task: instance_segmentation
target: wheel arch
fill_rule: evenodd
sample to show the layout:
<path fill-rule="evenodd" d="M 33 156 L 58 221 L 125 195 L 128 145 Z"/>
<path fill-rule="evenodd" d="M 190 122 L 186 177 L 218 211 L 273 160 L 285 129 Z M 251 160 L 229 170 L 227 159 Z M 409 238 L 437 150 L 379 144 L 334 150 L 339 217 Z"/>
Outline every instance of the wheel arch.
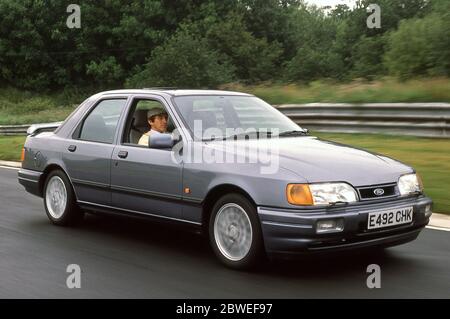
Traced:
<path fill-rule="evenodd" d="M 60 170 L 61 171 L 65 174 L 68 179 L 70 183 L 76 198 L 77 198 L 76 194 L 75 189 L 71 180 L 65 169 L 59 164 L 57 163 L 51 163 L 46 166 L 40 179 L 39 184 L 39 191 L 41 195 L 42 196 L 43 196 L 45 183 L 49 174 L 54 171 L 56 170 Z"/>
<path fill-rule="evenodd" d="M 227 194 L 234 193 L 240 194 L 246 198 L 256 209 L 257 205 L 249 193 L 242 188 L 233 184 L 222 184 L 214 187 L 209 191 L 203 201 L 202 210 L 202 227 L 206 234 L 209 226 L 209 219 L 214 205 L 219 198 Z"/>

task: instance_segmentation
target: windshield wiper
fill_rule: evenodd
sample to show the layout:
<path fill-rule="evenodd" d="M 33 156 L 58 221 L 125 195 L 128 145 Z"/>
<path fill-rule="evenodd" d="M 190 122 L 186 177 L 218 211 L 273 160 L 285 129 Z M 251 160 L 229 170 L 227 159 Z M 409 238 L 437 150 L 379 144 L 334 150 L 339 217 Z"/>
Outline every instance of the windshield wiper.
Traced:
<path fill-rule="evenodd" d="M 206 142 L 223 139 L 223 137 L 212 137 L 210 138 L 205 138 L 201 139 L 202 142 Z"/>
<path fill-rule="evenodd" d="M 277 135 L 274 135 L 272 131 L 264 131 L 244 132 L 227 136 L 221 136 L 202 139 L 202 141 L 224 140 L 228 140 L 232 139 L 237 140 L 242 138 L 247 139 L 247 135 L 249 139 L 250 138 L 260 138 L 260 136 L 269 137 L 269 138 L 273 136 L 275 137 L 296 136 L 304 136 L 308 135 L 308 131 L 306 130 L 291 130 L 293 131 L 288 131 L 282 132 Z"/>
<path fill-rule="evenodd" d="M 292 136 L 304 136 L 308 135 L 308 134 L 307 130 L 290 130 L 292 131 L 287 131 L 279 133 L 278 135 L 279 137 Z"/>

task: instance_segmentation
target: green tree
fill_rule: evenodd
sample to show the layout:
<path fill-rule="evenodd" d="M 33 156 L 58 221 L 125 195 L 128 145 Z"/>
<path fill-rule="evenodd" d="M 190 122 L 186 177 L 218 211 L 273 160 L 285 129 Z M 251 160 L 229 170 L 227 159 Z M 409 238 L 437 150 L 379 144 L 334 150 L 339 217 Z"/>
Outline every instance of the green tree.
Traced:
<path fill-rule="evenodd" d="M 279 65 L 279 59 L 282 52 L 282 48 L 278 42 L 268 43 L 267 39 L 263 38 L 255 38 L 246 28 L 240 15 L 233 12 L 226 16 L 224 20 L 210 26 L 206 33 L 206 37 L 211 47 L 219 52 L 224 56 L 229 58 L 235 69 L 235 73 L 238 79 L 249 82 L 255 82 L 269 80 L 276 76 Z"/>
<path fill-rule="evenodd" d="M 356 2 L 355 8 L 349 12 L 341 9 L 332 17 L 336 18 L 341 17 L 345 18 L 339 21 L 337 29 L 336 37 L 333 43 L 332 51 L 339 56 L 343 64 L 343 69 L 340 76 L 341 78 L 360 77 L 372 78 L 377 75 L 383 74 L 384 70 L 382 63 L 382 58 L 386 48 L 386 42 L 383 36 L 386 32 L 397 28 L 399 23 L 403 20 L 425 15 L 429 10 L 429 2 L 426 0 L 380 0 L 376 1 L 381 10 L 381 29 L 369 29 L 365 23 L 369 14 L 366 10 L 369 5 L 374 2 L 371 0 L 362 0 Z"/>
<path fill-rule="evenodd" d="M 125 80 L 136 85 L 171 85 L 209 87 L 231 80 L 252 83 L 264 81 L 308 81 L 321 78 L 349 79 L 355 77 L 374 78 L 387 72 L 404 78 L 417 75 L 447 75 L 450 61 L 448 43 L 450 2 L 446 0 L 376 0 L 381 9 L 381 29 L 368 29 L 366 25 L 367 14 L 366 9 L 373 0 L 359 0 L 353 9 L 341 5 L 328 12 L 315 6 L 308 5 L 302 0 L 117 0 L 77 0 L 81 8 L 81 29 L 69 29 L 66 25 L 68 1 L 54 0 L 1 0 L 0 5 L 0 86 L 11 86 L 39 91 L 44 90 L 82 88 L 94 89 L 122 86 Z"/>
<path fill-rule="evenodd" d="M 285 63 L 284 74 L 283 79 L 287 81 L 307 81 L 323 77 L 339 76 L 342 68 L 342 63 L 337 55 L 331 50 L 333 42 L 336 36 L 337 24 L 336 19 L 326 16 L 322 10 L 314 6 L 307 8 L 303 7 L 299 10 L 291 15 L 293 33 L 292 38 L 296 48 L 294 56 Z"/>
<path fill-rule="evenodd" d="M 209 48 L 208 42 L 191 34 L 185 30 L 180 30 L 163 45 L 156 48 L 152 53 L 147 64 L 136 74 L 127 80 L 127 87 L 142 87 L 169 86 L 195 88 L 202 88 L 215 87 L 221 84 L 229 82 L 233 80 L 233 68 L 229 61 L 224 59 L 218 52 Z"/>
<path fill-rule="evenodd" d="M 120 85 L 123 78 L 124 72 L 121 66 L 116 61 L 115 57 L 111 56 L 106 59 L 99 62 L 91 61 L 86 67 L 86 74 L 92 76 L 93 81 L 101 87 L 105 85 Z"/>
<path fill-rule="evenodd" d="M 382 35 L 371 36 L 373 37 L 362 36 L 354 47 L 354 54 L 353 58 L 354 62 L 353 67 L 350 73 L 351 77 L 356 78 L 362 77 L 368 79 L 374 79 L 375 77 L 386 73 L 386 71 L 383 62 L 383 56 L 385 51 L 386 41 L 386 37 Z"/>
<path fill-rule="evenodd" d="M 308 81 L 312 80 L 316 78 L 323 77 L 327 72 L 326 53 L 320 52 L 315 50 L 308 46 L 304 46 L 299 49 L 296 55 L 293 59 L 288 62 L 285 68 L 285 79 L 288 81 Z"/>
<path fill-rule="evenodd" d="M 388 49 L 384 57 L 385 64 L 390 73 L 404 79 L 420 75 L 432 75 L 430 76 L 443 75 L 448 76 L 450 72 L 450 39 L 448 35 L 450 34 L 450 17 L 447 11 L 443 14 L 437 13 L 433 13 L 421 19 L 404 20 L 397 31 L 393 31 L 389 36 L 388 41 Z"/>

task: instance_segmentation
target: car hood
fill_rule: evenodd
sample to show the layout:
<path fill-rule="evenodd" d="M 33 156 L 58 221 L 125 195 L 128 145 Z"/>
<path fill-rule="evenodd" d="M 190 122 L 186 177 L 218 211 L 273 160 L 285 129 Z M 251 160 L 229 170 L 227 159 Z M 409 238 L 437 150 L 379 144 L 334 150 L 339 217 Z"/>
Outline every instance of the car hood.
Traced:
<path fill-rule="evenodd" d="M 273 160 L 278 160 L 278 166 L 293 172 L 301 177 L 309 183 L 337 181 L 347 182 L 355 186 L 372 185 L 396 182 L 400 175 L 413 172 L 412 168 L 400 162 L 384 156 L 346 145 L 324 140 L 309 136 L 293 137 L 265 139 L 257 139 L 230 141 L 221 142 L 217 141 L 207 143 L 206 147 L 230 153 L 245 153 L 247 158 L 258 156 L 262 154 L 271 154 Z"/>

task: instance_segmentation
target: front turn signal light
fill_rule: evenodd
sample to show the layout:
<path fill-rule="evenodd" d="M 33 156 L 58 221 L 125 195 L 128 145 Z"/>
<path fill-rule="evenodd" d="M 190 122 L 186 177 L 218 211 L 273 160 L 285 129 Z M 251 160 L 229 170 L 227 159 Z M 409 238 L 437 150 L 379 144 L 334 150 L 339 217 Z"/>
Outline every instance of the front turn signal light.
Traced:
<path fill-rule="evenodd" d="M 288 184 L 286 190 L 287 201 L 291 204 L 296 205 L 314 205 L 314 203 L 313 198 L 308 185 L 306 184 Z"/>
<path fill-rule="evenodd" d="M 25 148 L 22 148 L 20 161 L 23 162 L 25 158 Z"/>

